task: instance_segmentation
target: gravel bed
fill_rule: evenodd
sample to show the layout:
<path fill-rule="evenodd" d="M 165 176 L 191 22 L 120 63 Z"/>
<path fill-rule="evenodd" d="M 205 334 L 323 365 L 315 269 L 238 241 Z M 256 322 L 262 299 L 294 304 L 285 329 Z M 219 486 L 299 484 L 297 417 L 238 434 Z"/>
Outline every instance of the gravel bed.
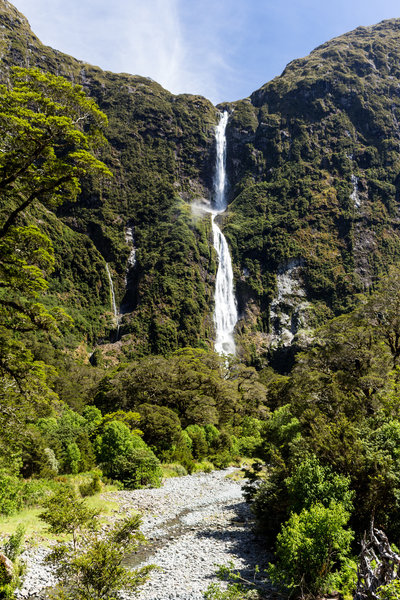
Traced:
<path fill-rule="evenodd" d="M 145 600 L 201 600 L 209 584 L 217 580 L 215 575 L 216 565 L 232 563 L 246 577 L 251 577 L 255 566 L 265 567 L 267 554 L 259 541 L 255 538 L 251 525 L 251 514 L 243 499 L 241 484 L 227 477 L 233 469 L 167 479 L 162 488 L 106 493 L 107 498 L 117 500 L 120 504 L 119 514 L 127 514 L 133 510 L 139 511 L 143 516 L 142 530 L 149 542 L 145 548 L 128 558 L 127 565 L 134 567 L 150 564 L 158 565 L 159 570 L 153 571 L 148 582 L 140 589 L 139 598 Z M 23 587 L 18 593 L 17 598 L 41 598 L 40 590 L 55 583 L 50 569 L 42 562 L 47 550 L 40 548 L 25 555 L 28 570 Z M 138 596 L 126 593 L 123 600 L 132 600 Z"/>

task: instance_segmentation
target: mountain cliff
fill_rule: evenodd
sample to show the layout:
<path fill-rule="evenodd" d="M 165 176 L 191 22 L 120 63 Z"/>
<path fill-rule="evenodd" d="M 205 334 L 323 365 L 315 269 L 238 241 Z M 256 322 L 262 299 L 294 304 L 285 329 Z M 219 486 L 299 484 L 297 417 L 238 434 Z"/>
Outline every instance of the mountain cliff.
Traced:
<path fill-rule="evenodd" d="M 114 285 L 117 305 L 122 307 L 121 334 L 130 333 L 126 353 L 165 352 L 180 346 L 195 345 L 212 338 L 211 306 L 215 263 L 208 241 L 210 224 L 192 217 L 190 202 L 193 198 L 208 197 L 212 176 L 210 162 L 214 151 L 214 127 L 219 117 L 216 108 L 203 97 L 188 95 L 174 96 L 150 79 L 126 74 L 110 74 L 43 45 L 30 30 L 27 20 L 8 2 L 1 0 L 0 5 L 1 78 L 7 81 L 9 69 L 14 65 L 35 67 L 55 73 L 83 86 L 87 94 L 93 97 L 109 119 L 108 144 L 100 157 L 110 168 L 114 176 L 109 186 L 101 188 L 94 181 L 85 181 L 78 203 L 64 206 L 46 221 L 46 229 L 54 244 L 57 268 L 51 278 L 50 294 L 64 303 L 75 318 L 75 342 L 80 338 L 90 343 L 115 339 L 115 320 L 111 310 L 109 282 L 105 265 L 109 263 Z M 136 248 L 134 268 L 128 260 Z"/>
<path fill-rule="evenodd" d="M 244 341 L 254 339 L 252 330 L 264 332 L 258 337 L 259 347 L 286 347 L 293 344 L 302 345 L 307 339 L 310 329 L 328 317 L 342 313 L 350 308 L 357 292 L 369 290 L 390 265 L 398 261 L 400 254 L 399 224 L 400 62 L 400 19 L 385 21 L 373 27 L 361 27 L 322 45 L 306 57 L 291 62 L 281 75 L 255 92 L 248 98 L 230 105 L 232 112 L 228 130 L 228 162 L 231 186 L 230 212 L 224 230 L 232 248 L 241 307 L 246 316 L 241 328 Z"/>
<path fill-rule="evenodd" d="M 399 218 L 400 70 L 400 20 L 389 20 L 372 27 L 363 27 L 323 44 L 307 57 L 291 62 L 282 74 L 243 100 L 219 106 L 231 112 L 227 132 L 227 166 L 229 178 L 229 208 L 220 221 L 232 252 L 239 310 L 238 340 L 241 356 L 248 362 L 261 365 L 267 356 L 276 366 L 287 360 L 291 350 L 306 345 L 314 328 L 333 316 L 351 310 L 356 293 L 371 289 L 392 264 L 400 258 Z M 115 175 L 106 187 L 87 180 L 77 203 L 62 206 L 55 214 L 37 209 L 32 218 L 41 220 L 54 245 L 57 258 L 47 302 L 62 302 L 75 319 L 74 331 L 68 339 L 72 346 L 84 342 L 90 346 L 116 340 L 116 318 L 112 311 L 107 264 L 112 277 L 120 321 L 120 342 L 109 347 L 129 357 L 151 353 L 164 353 L 186 345 L 211 345 L 213 336 L 212 307 L 216 264 L 212 244 L 209 218 L 200 218 L 191 211 L 192 201 L 211 197 L 215 151 L 214 130 L 219 111 L 205 97 L 186 95 L 174 96 L 149 78 L 106 72 L 45 46 L 33 34 L 26 19 L 7 0 L 0 0 L 0 71 L 4 82 L 12 65 L 33 66 L 59 74 L 81 85 L 109 117 L 108 144 L 100 156 Z"/>

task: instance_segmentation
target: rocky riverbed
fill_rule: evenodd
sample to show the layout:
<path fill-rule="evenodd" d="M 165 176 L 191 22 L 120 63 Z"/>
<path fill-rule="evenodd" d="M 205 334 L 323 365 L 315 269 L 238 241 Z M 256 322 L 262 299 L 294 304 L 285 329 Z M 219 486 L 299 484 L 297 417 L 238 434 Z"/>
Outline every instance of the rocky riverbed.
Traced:
<path fill-rule="evenodd" d="M 259 565 L 261 569 L 265 566 L 267 557 L 264 547 L 253 532 L 251 514 L 243 499 L 241 484 L 227 476 L 234 470 L 225 470 L 167 479 L 162 488 L 113 492 L 106 495 L 120 502 L 120 514 L 127 514 L 133 510 L 141 512 L 143 516 L 142 530 L 149 542 L 145 548 L 128 559 L 128 564 L 134 567 L 146 564 L 156 564 L 160 569 L 151 573 L 150 579 L 141 589 L 139 597 L 144 600 L 200 600 L 210 583 L 217 580 L 215 573 L 217 565 L 231 563 L 247 578 L 252 578 L 255 565 Z M 50 570 L 43 563 L 43 550 L 39 549 L 27 556 L 28 571 L 23 588 L 19 592 L 19 598 L 40 598 L 40 590 L 54 583 Z M 130 600 L 138 596 L 125 594 L 124 599 Z"/>

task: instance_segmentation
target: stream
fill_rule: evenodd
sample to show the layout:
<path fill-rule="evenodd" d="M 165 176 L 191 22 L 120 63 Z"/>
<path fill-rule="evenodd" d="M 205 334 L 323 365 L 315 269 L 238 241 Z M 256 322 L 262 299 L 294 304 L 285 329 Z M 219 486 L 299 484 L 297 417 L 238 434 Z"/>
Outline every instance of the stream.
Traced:
<path fill-rule="evenodd" d="M 127 560 L 127 566 L 137 567 L 146 564 L 156 564 L 160 569 L 152 572 L 149 580 L 140 590 L 138 595 L 123 593 L 123 599 L 130 600 L 137 598 L 144 600 L 202 600 L 204 592 L 210 583 L 218 581 L 215 572 L 218 565 L 231 563 L 245 578 L 253 579 L 254 566 L 259 565 L 261 572 L 267 563 L 267 555 L 262 542 L 254 533 L 252 526 L 252 516 L 248 506 L 244 501 L 240 483 L 228 477 L 235 469 L 217 471 L 167 479 L 161 488 L 112 492 L 106 494 L 107 498 L 116 500 L 120 505 L 119 514 L 124 515 L 135 509 L 143 515 L 142 531 L 148 539 L 148 544 Z M 20 598 L 36 598 L 49 574 L 45 574 L 43 564 L 31 557 L 25 584 L 19 594 Z"/>
<path fill-rule="evenodd" d="M 242 496 L 241 483 L 227 477 L 234 469 L 168 479 L 163 488 L 119 493 L 125 495 L 127 502 L 121 509 L 137 508 L 145 515 L 142 530 L 149 541 L 149 546 L 137 556 L 131 557 L 129 562 L 133 567 L 153 563 L 162 569 L 153 573 L 149 581 L 140 591 L 139 597 L 144 600 L 201 600 L 204 592 L 211 582 L 218 581 L 215 572 L 218 565 L 232 563 L 245 578 L 253 579 L 254 567 L 258 564 L 261 568 L 266 565 L 266 553 L 260 540 L 256 538 L 252 526 L 252 515 Z M 128 600 L 134 596 L 125 595 Z"/>

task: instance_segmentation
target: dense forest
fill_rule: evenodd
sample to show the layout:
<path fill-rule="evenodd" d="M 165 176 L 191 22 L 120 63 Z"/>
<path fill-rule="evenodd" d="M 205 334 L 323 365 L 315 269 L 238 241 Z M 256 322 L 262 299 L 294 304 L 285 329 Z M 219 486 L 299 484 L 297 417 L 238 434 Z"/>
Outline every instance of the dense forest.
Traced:
<path fill-rule="evenodd" d="M 400 497 L 400 387 L 399 144 L 400 136 L 399 57 L 400 20 L 391 20 L 341 36 L 288 65 L 283 73 L 246 99 L 217 107 L 229 111 L 227 134 L 228 209 L 219 220 L 231 248 L 240 320 L 236 330 L 237 356 L 221 356 L 213 351 L 214 325 L 212 317 L 217 260 L 211 239 L 211 218 L 191 209 L 198 202 L 209 203 L 213 192 L 215 133 L 219 110 L 202 96 L 172 95 L 156 83 L 143 77 L 108 73 L 43 46 L 31 31 L 26 19 L 8 2 L 0 0 L 1 42 L 0 81 L 0 519 L 39 509 L 52 534 L 69 534 L 49 555 L 62 582 L 52 597 L 62 599 L 117 598 L 119 588 L 138 588 L 151 574 L 149 568 L 128 572 L 123 565 L 124 556 L 142 544 L 139 516 L 115 523 L 102 537 L 94 527 L 98 515 L 85 501 L 106 489 L 136 489 L 161 486 L 164 478 L 246 464 L 245 493 L 271 561 L 266 575 L 282 595 L 313 598 L 328 594 L 362 598 L 396 598 L 399 590 Z M 23 570 L 17 556 L 24 537 L 20 528 L 5 540 L 1 520 L 0 598 L 13 598 Z M 233 582 L 225 591 L 216 589 L 208 598 L 235 600 L 257 597 L 257 591 Z M 112 569 L 116 576 L 107 581 L 97 575 Z M 381 556 L 377 539 L 387 543 Z"/>

